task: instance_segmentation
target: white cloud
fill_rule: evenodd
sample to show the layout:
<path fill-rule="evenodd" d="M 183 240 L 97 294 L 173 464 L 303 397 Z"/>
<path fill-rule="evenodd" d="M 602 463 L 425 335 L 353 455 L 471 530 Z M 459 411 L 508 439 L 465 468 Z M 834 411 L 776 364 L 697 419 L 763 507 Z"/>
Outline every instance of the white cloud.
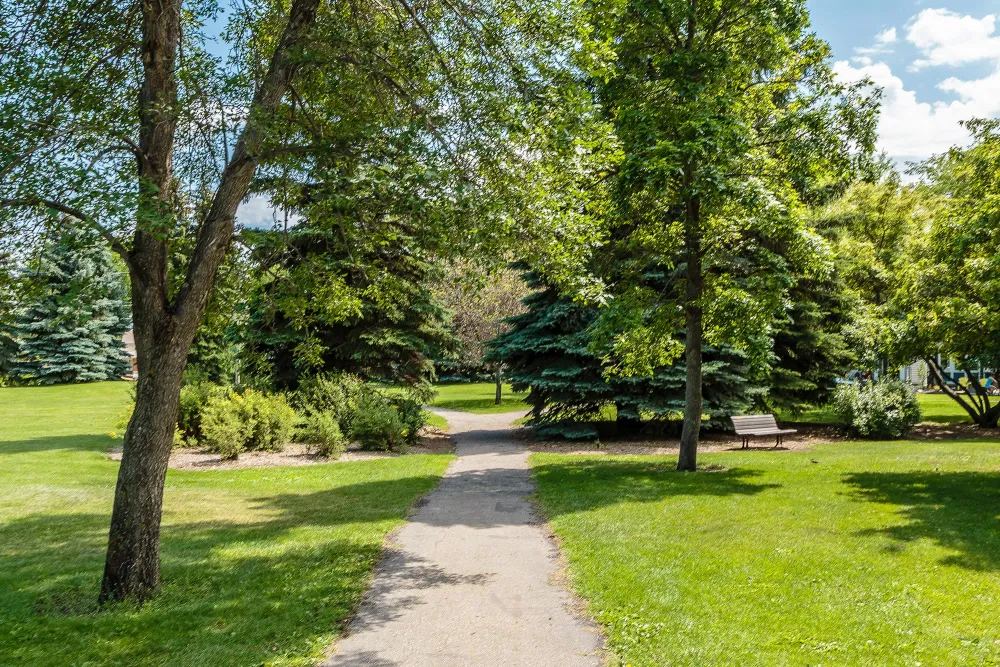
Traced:
<path fill-rule="evenodd" d="M 897 41 L 897 30 L 895 27 L 891 27 L 882 31 L 876 35 L 875 39 L 878 44 L 886 45 L 894 43 Z"/>
<path fill-rule="evenodd" d="M 913 62 L 913 68 L 918 70 L 926 67 L 946 65 L 953 66 L 990 60 L 1000 60 L 1000 35 L 995 36 L 997 16 L 987 15 L 980 19 L 967 15 L 963 15 L 944 9 L 925 9 L 908 24 L 906 39 L 921 51 L 925 58 Z"/>
<path fill-rule="evenodd" d="M 913 18 L 905 27 L 905 39 L 919 50 L 922 57 L 911 64 L 911 72 L 933 66 L 958 66 L 973 63 L 994 63 L 994 72 L 974 81 L 952 76 L 938 82 L 937 89 L 955 96 L 952 100 L 919 101 L 915 91 L 906 88 L 902 79 L 884 62 L 877 62 L 869 56 L 891 52 L 888 46 L 898 41 L 899 36 L 895 28 L 884 30 L 875 37 L 874 47 L 857 50 L 851 61 L 836 62 L 835 72 L 842 81 L 852 82 L 867 78 L 884 91 L 879 126 L 879 147 L 900 163 L 923 160 L 957 145 L 966 145 L 970 136 L 960 123 L 975 118 L 1000 117 L 1000 36 L 997 32 L 997 15 L 989 15 L 979 18 L 942 9 L 925 9 Z"/>
<path fill-rule="evenodd" d="M 892 49 L 888 47 L 897 41 L 897 31 L 895 27 L 891 27 L 880 32 L 875 36 L 875 44 L 871 47 L 859 47 L 855 48 L 856 55 L 852 60 L 861 64 L 866 65 L 871 64 L 871 58 L 868 56 L 892 53 Z"/>
<path fill-rule="evenodd" d="M 988 117 L 1000 114 L 1000 71 L 980 81 L 963 81 L 953 78 L 939 84 L 939 88 L 956 94 L 961 99 L 952 101 L 920 102 L 914 91 L 906 89 L 902 80 L 883 62 L 857 68 L 845 60 L 835 63 L 834 70 L 839 79 L 845 82 L 854 82 L 867 77 L 877 86 L 883 88 L 881 116 L 879 124 L 879 147 L 899 162 L 923 160 L 932 155 L 943 152 L 952 146 L 966 144 L 969 138 L 968 132 L 958 123 L 976 117 Z"/>
<path fill-rule="evenodd" d="M 237 210 L 236 219 L 237 223 L 245 227 L 258 228 L 271 228 L 278 224 L 284 225 L 284 212 L 273 206 L 269 197 L 265 195 L 251 195 L 247 200 L 241 203 Z M 289 226 L 295 226 L 301 220 L 299 215 L 289 213 Z"/>

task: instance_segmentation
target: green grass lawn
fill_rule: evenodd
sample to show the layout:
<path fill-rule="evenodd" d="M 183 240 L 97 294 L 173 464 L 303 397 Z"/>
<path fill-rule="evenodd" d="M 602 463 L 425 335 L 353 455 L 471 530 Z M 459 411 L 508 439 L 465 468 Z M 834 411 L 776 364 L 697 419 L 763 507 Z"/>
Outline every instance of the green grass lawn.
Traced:
<path fill-rule="evenodd" d="M 948 424 L 961 423 L 972 423 L 968 414 L 953 400 L 944 394 L 918 394 L 917 398 L 923 412 L 923 421 Z M 829 407 L 817 407 L 798 414 L 785 413 L 776 415 L 779 421 L 790 423 L 831 424 L 837 421 Z"/>
<path fill-rule="evenodd" d="M 725 467 L 717 472 L 679 473 L 672 469 L 677 459 L 658 457 L 588 457 L 536 453 L 531 460 L 539 485 L 540 502 L 567 554 L 572 583 L 606 631 L 610 647 L 624 665 L 641 666 L 684 665 L 997 665 L 1000 657 L 1000 441 L 929 442 L 827 444 L 801 453 L 731 453 L 702 455 L 703 464 Z"/>
<path fill-rule="evenodd" d="M 434 387 L 437 394 L 431 405 L 441 408 L 483 414 L 500 413 L 531 410 L 524 401 L 528 392 L 518 393 L 513 392 L 510 385 L 504 385 L 501 405 L 495 405 L 495 385 L 491 383 L 457 383 L 455 384 L 441 384 Z"/>
<path fill-rule="evenodd" d="M 44 388 L 0 389 L 0 665 L 175 665 L 179 667 L 237 665 L 313 665 L 363 593 L 387 532 L 400 524 L 414 501 L 436 484 L 451 457 L 444 455 L 416 455 L 372 461 L 294 467 L 212 471 L 171 471 L 167 477 L 162 538 L 163 593 L 143 606 L 121 605 L 98 611 L 96 605 L 117 466 L 101 454 L 112 442 L 106 435 L 126 400 L 125 382 Z"/>
<path fill-rule="evenodd" d="M 428 427 L 430 427 L 439 429 L 443 431 L 447 431 L 449 427 L 447 420 L 443 417 L 434 413 L 425 410 L 424 413 Z"/>

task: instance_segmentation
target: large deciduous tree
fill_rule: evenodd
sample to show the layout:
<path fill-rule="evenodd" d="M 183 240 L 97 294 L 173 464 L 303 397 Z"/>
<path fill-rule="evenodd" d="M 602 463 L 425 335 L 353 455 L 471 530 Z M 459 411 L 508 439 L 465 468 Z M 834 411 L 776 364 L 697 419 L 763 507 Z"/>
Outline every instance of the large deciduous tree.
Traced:
<path fill-rule="evenodd" d="M 931 223 L 919 226 L 899 267 L 900 278 L 893 305 L 902 329 L 896 355 L 903 364 L 913 358 L 925 359 L 935 383 L 968 413 L 973 422 L 983 427 L 997 427 L 1000 416 L 1000 402 L 989 395 L 976 371 L 981 368 L 1000 369 L 1000 197 L 1000 120 L 980 120 L 967 123 L 975 141 L 969 148 L 955 148 L 926 165 L 925 173 L 929 178 L 928 196 L 921 206 Z M 945 379 L 941 361 L 952 358 L 969 381 L 964 391 L 951 388 Z"/>
<path fill-rule="evenodd" d="M 359 114 L 382 108 L 410 115 L 425 144 L 453 160 L 462 184 L 500 184 L 483 195 L 513 192 L 479 228 L 459 227 L 451 231 L 496 240 L 513 230 L 518 195 L 530 196 L 526 171 L 543 162 L 546 146 L 541 134 L 525 131 L 524 116 L 542 109 L 566 64 L 565 51 L 578 46 L 577 35 L 562 21 L 564 6 L 519 3 L 518 11 L 497 2 L 473 6 L 440 1 L 414 5 L 402 0 L 382 4 L 310 0 L 243 4 L 222 37 L 232 54 L 227 62 L 206 50 L 206 25 L 212 25 L 217 6 L 183 0 L 53 0 L 12 0 L 0 6 L 0 226 L 7 240 L 34 241 L 43 226 L 83 225 L 97 231 L 128 266 L 139 372 L 134 413 L 126 429 L 100 600 L 144 599 L 160 587 L 159 544 L 164 480 L 177 416 L 182 375 L 217 275 L 232 242 L 237 209 L 259 177 L 309 172 L 311 156 L 330 155 L 345 147 L 337 141 L 358 114 L 343 103 L 322 114 L 323 105 L 339 96 L 365 103 Z M 179 263 L 170 255 L 187 224 L 182 215 L 194 216 L 194 242 Z M 181 212 L 179 191 L 202 199 Z M 527 209 L 544 222 L 544 205 Z M 459 197 L 455 189 L 440 196 Z"/>
<path fill-rule="evenodd" d="M 803 225 L 802 204 L 806 187 L 844 180 L 872 150 L 875 102 L 837 83 L 829 66 L 827 45 L 810 32 L 805 0 L 665 0 L 608 0 L 593 4 L 592 22 L 613 56 L 595 73 L 599 97 L 614 123 L 623 153 L 614 197 L 622 247 L 634 261 L 634 277 L 618 276 L 613 289 L 619 304 L 610 311 L 616 320 L 631 318 L 636 326 L 620 335 L 615 352 L 640 373 L 683 352 L 686 369 L 685 417 L 678 468 L 694 471 L 703 409 L 703 349 L 706 342 L 738 344 L 756 361 L 769 355 L 772 326 L 798 266 L 822 273 L 829 265 L 819 238 Z M 654 264 L 683 268 L 684 288 L 665 295 L 642 286 L 642 275 Z M 674 335 L 679 329 L 685 331 L 682 344 Z"/>

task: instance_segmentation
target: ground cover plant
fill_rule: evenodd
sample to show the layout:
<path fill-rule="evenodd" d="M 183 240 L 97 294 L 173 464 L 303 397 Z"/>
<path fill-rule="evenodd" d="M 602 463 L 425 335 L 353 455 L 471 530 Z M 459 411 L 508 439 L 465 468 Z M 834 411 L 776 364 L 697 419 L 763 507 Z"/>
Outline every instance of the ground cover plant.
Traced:
<path fill-rule="evenodd" d="M 526 412 L 531 408 L 525 401 L 528 392 L 514 392 L 509 385 L 504 385 L 501 404 L 495 405 L 495 385 L 491 383 L 457 383 L 435 385 L 436 396 L 431 403 L 432 407 L 482 414 L 489 414 L 521 411 Z"/>
<path fill-rule="evenodd" d="M 127 603 L 98 611 L 96 602 L 106 544 L 117 465 L 102 453 L 116 443 L 106 435 L 128 402 L 128 383 L 116 382 L 83 385 L 0 389 L 0 665 L 48 665 L 63 664 L 215 666 L 230 665 L 312 665 L 337 632 L 337 628 L 363 593 L 387 532 L 401 523 L 413 501 L 435 485 L 451 457 L 445 455 L 417 455 L 372 461 L 218 471 L 169 471 L 166 482 L 162 559 L 165 581 L 162 593 L 140 607 Z"/>
<path fill-rule="evenodd" d="M 844 443 L 818 446 L 807 452 L 705 454 L 701 463 L 711 468 L 697 473 L 675 472 L 676 457 L 602 457 L 535 454 L 532 458 L 540 502 L 568 557 L 571 582 L 607 633 L 609 646 L 623 665 L 985 665 L 1000 661 L 1000 629 L 994 619 L 1000 600 L 1000 440 L 985 441 Z"/>

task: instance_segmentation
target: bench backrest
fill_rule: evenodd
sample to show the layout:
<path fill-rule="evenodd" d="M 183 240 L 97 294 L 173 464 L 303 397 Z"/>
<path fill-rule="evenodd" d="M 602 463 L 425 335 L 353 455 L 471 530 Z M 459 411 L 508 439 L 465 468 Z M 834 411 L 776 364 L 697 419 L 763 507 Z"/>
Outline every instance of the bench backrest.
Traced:
<path fill-rule="evenodd" d="M 774 417 L 771 413 L 764 415 L 736 416 L 731 417 L 732 422 L 737 434 L 759 430 L 775 430 L 778 428 Z"/>

